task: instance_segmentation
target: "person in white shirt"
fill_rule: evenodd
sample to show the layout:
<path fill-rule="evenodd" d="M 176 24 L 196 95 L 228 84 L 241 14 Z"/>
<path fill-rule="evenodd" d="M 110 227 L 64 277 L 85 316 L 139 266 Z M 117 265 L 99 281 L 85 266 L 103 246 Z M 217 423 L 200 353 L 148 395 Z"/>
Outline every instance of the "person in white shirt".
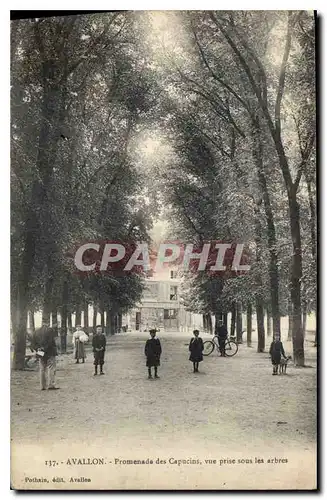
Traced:
<path fill-rule="evenodd" d="M 87 336 L 87 335 L 82 329 L 80 325 L 78 325 L 77 327 L 76 325 L 76 330 L 73 335 L 73 339 L 72 340 L 74 348 L 74 359 L 76 360 L 76 364 L 78 364 L 80 359 L 82 360 L 82 363 L 85 363 L 85 348 L 84 344 L 86 340 Z"/>

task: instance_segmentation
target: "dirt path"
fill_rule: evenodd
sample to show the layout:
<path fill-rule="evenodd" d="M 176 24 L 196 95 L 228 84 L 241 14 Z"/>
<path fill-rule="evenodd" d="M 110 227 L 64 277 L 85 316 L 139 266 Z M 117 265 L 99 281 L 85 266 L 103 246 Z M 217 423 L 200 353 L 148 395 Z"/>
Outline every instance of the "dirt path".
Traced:
<path fill-rule="evenodd" d="M 12 372 L 12 441 L 15 446 L 32 445 L 41 441 L 51 447 L 60 445 L 62 449 L 81 442 L 84 447 L 98 445 L 107 450 L 111 456 L 127 457 L 130 451 L 139 452 L 173 453 L 182 450 L 187 454 L 213 456 L 229 453 L 243 453 L 248 447 L 252 454 L 270 450 L 275 453 L 314 453 L 316 436 L 316 350 L 308 344 L 306 351 L 306 363 L 312 367 L 300 369 L 289 366 L 289 374 L 272 378 L 270 361 L 267 354 L 257 354 L 254 349 L 242 345 L 234 358 L 220 358 L 213 354 L 200 363 L 200 373 L 193 375 L 186 344 L 189 337 L 171 333 L 160 335 L 163 351 L 159 380 L 148 381 L 143 352 L 146 334 L 122 334 L 108 339 L 104 377 L 93 377 L 92 355 L 89 353 L 85 364 L 76 365 L 70 356 L 59 357 L 57 376 L 60 391 L 39 391 L 37 372 Z M 291 352 L 290 344 L 285 343 L 286 351 Z"/>

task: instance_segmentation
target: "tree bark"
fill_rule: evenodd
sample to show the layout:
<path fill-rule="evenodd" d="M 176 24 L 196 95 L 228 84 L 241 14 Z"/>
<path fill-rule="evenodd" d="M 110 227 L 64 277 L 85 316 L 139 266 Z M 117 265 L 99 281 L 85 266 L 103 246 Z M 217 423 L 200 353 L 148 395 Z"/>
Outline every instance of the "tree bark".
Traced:
<path fill-rule="evenodd" d="M 118 333 L 121 333 L 122 329 L 122 314 L 120 313 L 118 313 Z"/>
<path fill-rule="evenodd" d="M 267 326 L 267 336 L 270 337 L 272 332 L 272 318 L 269 310 L 267 308 L 266 310 Z"/>
<path fill-rule="evenodd" d="M 105 328 L 105 324 L 106 326 L 105 319 L 105 313 L 104 309 L 101 309 L 100 313 L 101 317 L 101 326 L 104 331 Z M 108 313 L 107 316 L 106 320 L 108 321 Z"/>
<path fill-rule="evenodd" d="M 236 308 L 236 337 L 237 343 L 241 344 L 243 342 L 242 333 L 243 328 L 242 323 L 242 305 L 241 303 L 237 303 Z"/>
<path fill-rule="evenodd" d="M 291 217 L 291 230 L 293 245 L 292 274 L 291 272 L 291 296 L 293 308 L 292 322 L 293 326 L 292 336 L 293 342 L 293 352 L 294 364 L 298 366 L 304 366 L 305 362 L 304 353 L 304 340 L 302 326 L 302 315 L 301 292 L 302 266 L 302 255 L 299 212 L 299 206 L 293 188 L 289 201 L 289 206 Z"/>
<path fill-rule="evenodd" d="M 110 319 L 110 330 L 111 335 L 115 335 L 116 331 L 117 320 L 116 322 L 116 320 L 117 316 L 115 312 L 111 311 L 111 313 L 109 317 Z"/>
<path fill-rule="evenodd" d="M 292 322 L 293 318 L 293 311 L 292 302 L 290 298 L 288 300 L 288 340 L 292 340 L 292 334 L 293 326 Z"/>
<path fill-rule="evenodd" d="M 35 332 L 35 327 L 34 312 L 30 310 L 28 312 L 28 319 L 29 327 L 33 335 Z"/>
<path fill-rule="evenodd" d="M 75 329 L 79 324 L 80 326 L 82 322 L 81 321 L 81 310 L 80 306 L 78 306 L 76 307 L 75 316 Z"/>
<path fill-rule="evenodd" d="M 207 320 L 207 316 L 208 315 L 204 314 L 202 316 L 203 325 L 203 329 L 205 333 L 206 332 L 208 331 Z"/>
<path fill-rule="evenodd" d="M 279 274 L 278 269 L 277 246 L 276 233 L 273 212 L 271 204 L 263 162 L 263 149 L 261 137 L 261 130 L 259 118 L 257 117 L 253 119 L 253 155 L 257 170 L 259 184 L 261 191 L 264 204 L 264 208 L 267 227 L 267 239 L 269 254 L 269 274 L 270 286 L 271 308 L 271 313 L 273 324 L 273 335 L 280 338 L 280 321 L 279 298 Z M 267 334 L 270 335 L 270 331 L 267 330 Z"/>
<path fill-rule="evenodd" d="M 54 281 L 53 277 L 50 275 L 46 280 L 43 299 L 42 319 L 42 323 L 50 324 L 51 313 L 53 312 L 53 305 L 52 303 L 53 299 L 52 295 L 53 291 L 53 287 Z M 50 263 L 50 266 L 48 261 L 48 267 L 52 266 L 51 265 Z M 48 258 L 49 262 L 52 259 Z"/>
<path fill-rule="evenodd" d="M 68 311 L 67 314 L 67 326 L 70 333 L 71 333 L 73 329 L 72 324 L 72 316 L 71 312 Z"/>
<path fill-rule="evenodd" d="M 264 311 L 263 304 L 262 300 L 258 297 L 256 299 L 256 307 L 257 325 L 258 339 L 257 352 L 260 353 L 264 352 L 265 348 L 265 338 L 264 317 Z"/>
<path fill-rule="evenodd" d="M 251 347 L 252 341 L 252 303 L 250 302 L 248 302 L 247 307 L 247 346 L 250 347 Z"/>
<path fill-rule="evenodd" d="M 227 328 L 228 320 L 228 313 L 223 313 L 222 318 L 223 316 L 223 323 Z"/>
<path fill-rule="evenodd" d="M 84 328 L 85 329 L 86 333 L 88 333 L 89 327 L 89 309 L 87 301 L 84 306 L 83 312 L 83 316 Z"/>
<path fill-rule="evenodd" d="M 60 339 L 61 353 L 66 353 L 67 349 L 67 322 L 69 327 L 72 332 L 71 318 L 71 314 L 68 314 L 68 301 L 69 295 L 68 282 L 67 275 L 66 275 L 63 282 L 62 291 L 62 299 L 61 316 L 61 320 Z M 70 320 L 70 326 L 69 323 L 69 318 Z"/>
<path fill-rule="evenodd" d="M 231 331 L 230 335 L 231 337 L 235 337 L 235 333 L 236 319 L 236 306 L 235 302 L 232 303 L 231 312 Z"/>
<path fill-rule="evenodd" d="M 57 325 L 58 323 L 57 315 L 57 311 L 52 311 L 51 314 L 51 322 L 52 326 Z"/>
<path fill-rule="evenodd" d="M 213 330 L 212 319 L 211 313 L 207 313 L 207 325 L 208 331 L 211 335 L 213 334 Z"/>
<path fill-rule="evenodd" d="M 46 310 L 42 310 L 42 324 L 45 324 L 50 325 L 50 311 Z"/>
<path fill-rule="evenodd" d="M 96 306 L 94 304 L 93 307 L 93 332 L 95 335 L 97 323 L 97 318 L 98 310 Z"/>

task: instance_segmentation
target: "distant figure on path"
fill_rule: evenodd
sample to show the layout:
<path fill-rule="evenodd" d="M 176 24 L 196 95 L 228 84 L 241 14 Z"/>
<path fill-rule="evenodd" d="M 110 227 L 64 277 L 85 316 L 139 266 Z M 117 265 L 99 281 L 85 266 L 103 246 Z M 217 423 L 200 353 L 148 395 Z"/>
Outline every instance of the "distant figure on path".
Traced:
<path fill-rule="evenodd" d="M 199 337 L 199 330 L 194 330 L 193 332 L 194 336 L 190 341 L 189 347 L 190 355 L 189 360 L 193 362 L 193 371 L 194 373 L 200 371 L 198 370 L 199 362 L 203 361 L 203 341 L 201 337 Z"/>
<path fill-rule="evenodd" d="M 157 370 L 160 365 L 160 358 L 162 351 L 160 340 L 156 336 L 156 329 L 150 329 L 150 334 L 151 338 L 146 341 L 145 347 L 146 365 L 148 368 L 148 379 L 152 379 L 151 367 L 154 367 L 154 377 L 159 379 L 158 375 Z"/>
<path fill-rule="evenodd" d="M 278 371 L 278 367 L 280 364 L 281 360 L 281 356 L 283 356 L 286 360 L 286 357 L 282 343 L 279 336 L 276 336 L 275 340 L 273 340 L 270 346 L 269 354 L 270 354 L 273 367 L 273 371 L 272 375 L 277 375 Z"/>
<path fill-rule="evenodd" d="M 92 340 L 92 344 L 94 356 L 94 363 L 95 371 L 94 376 L 98 374 L 98 366 L 100 366 L 100 375 L 104 375 L 103 368 L 105 351 L 106 349 L 106 337 L 103 332 L 102 326 L 98 325 L 96 328 L 96 335 L 95 333 Z"/>
<path fill-rule="evenodd" d="M 56 364 L 57 349 L 55 339 L 57 335 L 56 326 L 55 324 L 51 329 L 48 323 L 43 323 L 42 327 L 36 331 L 34 338 L 33 347 L 39 359 L 39 364 L 40 384 L 41 390 L 45 390 L 47 386 L 47 380 L 48 382 L 48 390 L 55 390 L 60 389 L 55 386 Z"/>
<path fill-rule="evenodd" d="M 74 348 L 74 358 L 75 360 L 78 365 L 80 358 L 84 364 L 85 360 L 85 349 L 84 342 L 88 340 L 86 340 L 87 335 L 86 334 L 82 329 L 80 325 L 76 326 L 76 330 L 73 335 L 73 339 L 72 340 Z"/>
<path fill-rule="evenodd" d="M 222 320 L 219 320 L 218 324 L 217 333 L 219 348 L 221 354 L 219 354 L 223 357 L 227 356 L 226 355 L 225 352 L 225 345 L 228 334 L 227 328 L 224 324 Z"/>

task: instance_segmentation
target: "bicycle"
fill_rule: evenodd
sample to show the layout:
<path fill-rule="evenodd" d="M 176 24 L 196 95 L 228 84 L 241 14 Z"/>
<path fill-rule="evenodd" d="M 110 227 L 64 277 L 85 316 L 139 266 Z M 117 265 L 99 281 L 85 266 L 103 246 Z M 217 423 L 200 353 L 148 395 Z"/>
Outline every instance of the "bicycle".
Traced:
<path fill-rule="evenodd" d="M 220 352 L 219 348 L 218 337 L 214 335 L 212 340 L 208 340 L 204 342 L 203 347 L 204 345 L 203 354 L 205 356 L 209 356 L 214 350 L 216 347 L 217 352 Z M 238 351 L 238 345 L 235 341 L 231 340 L 227 337 L 225 343 L 225 355 L 229 357 L 235 356 Z"/>

